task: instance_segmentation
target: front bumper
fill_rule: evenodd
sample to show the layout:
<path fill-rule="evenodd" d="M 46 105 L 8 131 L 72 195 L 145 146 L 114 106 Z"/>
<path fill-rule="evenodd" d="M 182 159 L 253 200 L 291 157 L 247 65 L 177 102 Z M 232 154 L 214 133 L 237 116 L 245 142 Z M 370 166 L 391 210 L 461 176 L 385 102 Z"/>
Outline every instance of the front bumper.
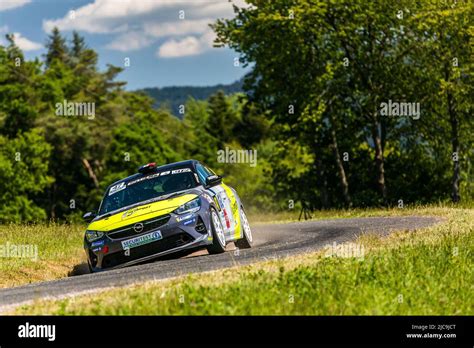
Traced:
<path fill-rule="evenodd" d="M 87 255 L 90 268 L 94 272 L 109 269 L 119 268 L 136 264 L 170 254 L 180 252 L 185 250 L 202 248 L 212 243 L 212 235 L 210 225 L 209 213 L 202 209 L 192 214 L 177 215 L 173 213 L 168 214 L 170 219 L 166 216 L 167 221 L 164 225 L 154 228 L 153 227 L 144 232 L 134 234 L 133 236 L 127 235 L 122 232 L 106 233 L 101 239 L 91 242 L 84 240 L 84 247 Z M 157 231 L 161 233 L 162 238 L 139 246 L 127 249 L 122 246 L 122 242 L 133 238 L 142 236 Z M 155 217 L 159 219 L 162 217 Z"/>

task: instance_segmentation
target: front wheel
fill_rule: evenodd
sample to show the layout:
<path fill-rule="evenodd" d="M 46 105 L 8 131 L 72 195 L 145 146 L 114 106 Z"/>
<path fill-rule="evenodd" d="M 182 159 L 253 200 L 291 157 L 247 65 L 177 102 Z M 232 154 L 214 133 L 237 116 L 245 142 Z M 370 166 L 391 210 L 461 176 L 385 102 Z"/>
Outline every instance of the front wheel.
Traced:
<path fill-rule="evenodd" d="M 93 270 L 91 266 L 89 261 L 87 261 L 87 264 L 89 273 L 93 273 Z"/>
<path fill-rule="evenodd" d="M 207 247 L 209 254 L 214 254 L 223 253 L 225 250 L 225 238 L 224 229 L 221 222 L 219 217 L 215 209 L 211 208 L 210 213 L 211 226 L 212 232 L 213 240 L 212 244 Z"/>
<path fill-rule="evenodd" d="M 253 238 L 250 226 L 248 220 L 244 211 L 243 207 L 241 207 L 240 212 L 241 228 L 243 233 L 243 238 L 240 239 L 234 242 L 235 246 L 241 249 L 252 248 Z"/>

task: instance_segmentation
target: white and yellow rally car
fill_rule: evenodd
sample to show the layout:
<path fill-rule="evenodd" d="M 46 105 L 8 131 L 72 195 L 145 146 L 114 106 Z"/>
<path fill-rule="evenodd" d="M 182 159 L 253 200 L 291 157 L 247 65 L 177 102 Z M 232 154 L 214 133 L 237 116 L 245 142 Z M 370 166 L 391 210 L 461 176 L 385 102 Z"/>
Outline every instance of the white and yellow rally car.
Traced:
<path fill-rule="evenodd" d="M 160 166 L 150 163 L 139 168 L 138 173 L 116 182 L 109 186 L 101 203 L 97 213 L 87 212 L 83 218 L 90 223 L 85 233 L 84 246 L 91 272 L 131 265 L 167 255 L 198 249 L 205 248 L 212 254 L 225 252 L 226 243 L 233 241 L 238 248 L 250 248 L 252 244 L 252 233 L 241 201 L 235 190 L 222 182 L 222 178 L 203 164 L 195 160 L 189 160 Z"/>

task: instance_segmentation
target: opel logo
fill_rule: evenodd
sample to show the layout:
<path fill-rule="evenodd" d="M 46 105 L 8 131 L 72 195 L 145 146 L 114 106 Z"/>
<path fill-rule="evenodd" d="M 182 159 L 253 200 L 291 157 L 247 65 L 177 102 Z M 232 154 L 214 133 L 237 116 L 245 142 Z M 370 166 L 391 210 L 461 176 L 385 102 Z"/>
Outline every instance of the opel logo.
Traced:
<path fill-rule="evenodd" d="M 144 227 L 143 224 L 144 223 L 136 223 L 133 227 L 133 228 L 136 233 L 138 233 L 142 232 Z"/>

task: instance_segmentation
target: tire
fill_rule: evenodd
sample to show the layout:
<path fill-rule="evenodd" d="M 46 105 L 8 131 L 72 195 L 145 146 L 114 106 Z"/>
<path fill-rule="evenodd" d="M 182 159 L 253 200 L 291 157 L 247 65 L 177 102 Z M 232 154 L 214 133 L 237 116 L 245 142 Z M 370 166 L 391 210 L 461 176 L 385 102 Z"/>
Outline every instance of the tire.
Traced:
<path fill-rule="evenodd" d="M 210 212 L 210 219 L 212 232 L 213 240 L 212 244 L 207 247 L 207 251 L 211 254 L 217 254 L 225 252 L 225 240 L 224 229 L 217 213 L 215 209 L 211 207 Z"/>
<path fill-rule="evenodd" d="M 240 249 L 247 249 L 252 247 L 253 242 L 253 238 L 250 226 L 248 220 L 244 211 L 243 207 L 241 207 L 240 211 L 241 228 L 243 237 L 241 239 L 237 240 L 234 242 L 235 246 L 239 248 Z"/>

